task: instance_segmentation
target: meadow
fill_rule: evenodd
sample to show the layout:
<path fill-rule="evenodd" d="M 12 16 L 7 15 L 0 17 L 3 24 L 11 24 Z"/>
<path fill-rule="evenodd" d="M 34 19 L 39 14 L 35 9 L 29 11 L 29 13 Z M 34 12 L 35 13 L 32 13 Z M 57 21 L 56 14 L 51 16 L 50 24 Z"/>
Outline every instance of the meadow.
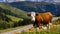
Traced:
<path fill-rule="evenodd" d="M 15 34 L 19 34 L 60 34 L 60 19 L 57 20 L 52 22 L 51 28 L 50 31 L 42 29 L 41 29 L 37 31 L 36 30 L 36 29 L 32 27 L 31 29 L 26 30 L 21 33 L 20 33 L 19 32 Z"/>
<path fill-rule="evenodd" d="M 60 25 L 53 25 L 55 26 L 51 26 L 50 32 L 46 30 L 42 30 L 44 29 L 37 31 L 34 29 L 33 28 L 25 31 L 19 34 L 60 34 Z"/>

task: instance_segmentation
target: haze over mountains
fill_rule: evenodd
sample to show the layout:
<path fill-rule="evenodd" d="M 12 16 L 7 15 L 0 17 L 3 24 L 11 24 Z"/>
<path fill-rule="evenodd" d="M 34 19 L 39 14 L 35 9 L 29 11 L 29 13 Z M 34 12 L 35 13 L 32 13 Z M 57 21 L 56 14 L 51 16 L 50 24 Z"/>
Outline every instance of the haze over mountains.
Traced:
<path fill-rule="evenodd" d="M 0 2 L 7 2 L 5 1 L 9 2 L 13 2 L 22 1 L 28 1 L 39 2 L 43 1 L 46 2 L 60 2 L 60 0 L 0 0 Z"/>

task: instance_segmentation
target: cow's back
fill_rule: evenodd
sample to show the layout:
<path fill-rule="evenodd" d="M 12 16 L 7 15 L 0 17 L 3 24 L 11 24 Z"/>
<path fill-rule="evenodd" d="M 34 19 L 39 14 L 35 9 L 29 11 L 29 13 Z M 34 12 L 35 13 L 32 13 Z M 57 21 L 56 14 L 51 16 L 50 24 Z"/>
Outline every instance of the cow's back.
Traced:
<path fill-rule="evenodd" d="M 42 22 L 45 24 L 49 24 L 47 23 L 51 22 L 52 18 L 52 14 L 49 12 L 40 14 L 42 16 L 43 20 Z"/>

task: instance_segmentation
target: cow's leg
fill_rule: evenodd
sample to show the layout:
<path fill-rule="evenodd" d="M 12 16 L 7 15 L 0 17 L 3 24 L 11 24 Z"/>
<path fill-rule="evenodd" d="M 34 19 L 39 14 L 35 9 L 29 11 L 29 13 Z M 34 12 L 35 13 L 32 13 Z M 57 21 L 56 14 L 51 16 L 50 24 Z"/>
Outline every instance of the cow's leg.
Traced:
<path fill-rule="evenodd" d="M 36 23 L 34 27 L 36 30 L 37 31 L 39 31 L 39 27 L 37 27 Z"/>
<path fill-rule="evenodd" d="M 42 29 L 47 30 L 47 26 L 45 24 L 44 26 L 43 24 Z"/>
<path fill-rule="evenodd" d="M 37 26 L 36 31 L 39 31 L 39 27 L 38 28 Z"/>
<path fill-rule="evenodd" d="M 50 24 L 48 22 L 47 26 L 47 30 L 50 31 Z"/>

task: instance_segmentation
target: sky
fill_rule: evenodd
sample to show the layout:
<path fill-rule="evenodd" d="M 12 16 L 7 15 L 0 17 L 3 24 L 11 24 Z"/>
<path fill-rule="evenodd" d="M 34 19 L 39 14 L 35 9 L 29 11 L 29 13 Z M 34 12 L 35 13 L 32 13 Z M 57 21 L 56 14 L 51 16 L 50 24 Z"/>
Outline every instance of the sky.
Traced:
<path fill-rule="evenodd" d="M 60 2 L 60 0 L 53 0 L 56 2 Z"/>
<path fill-rule="evenodd" d="M 9 2 L 21 1 L 38 1 L 36 0 L 7 0 Z M 41 2 L 41 1 L 50 2 L 54 1 L 55 2 L 60 2 L 60 0 L 37 0 Z M 0 2 L 5 2 L 6 0 L 0 0 Z"/>
<path fill-rule="evenodd" d="M 52 1 L 56 2 L 60 2 L 60 0 L 37 0 L 39 1 L 43 1 L 50 2 L 51 1 L 52 3 Z M 27 1 L 25 0 L 16 0 L 19 1 Z M 27 0 L 30 1 L 38 1 L 36 0 Z"/>
<path fill-rule="evenodd" d="M 0 0 L 0 1 L 4 1 L 2 0 Z"/>
<path fill-rule="evenodd" d="M 9 2 L 13 2 L 17 0 L 0 0 L 0 2 L 4 2 L 8 1 Z"/>

